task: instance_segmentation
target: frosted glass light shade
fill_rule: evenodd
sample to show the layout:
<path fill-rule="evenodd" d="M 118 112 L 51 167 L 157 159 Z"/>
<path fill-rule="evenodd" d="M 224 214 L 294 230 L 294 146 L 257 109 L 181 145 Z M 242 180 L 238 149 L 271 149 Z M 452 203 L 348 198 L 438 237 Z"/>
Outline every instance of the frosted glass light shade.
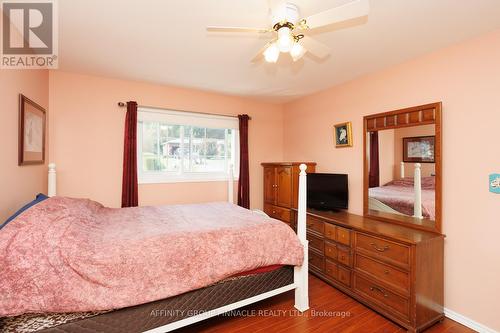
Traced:
<path fill-rule="evenodd" d="M 306 52 L 305 48 L 300 44 L 297 41 L 292 47 L 290 53 L 291 56 L 294 62 L 300 59 Z"/>
<path fill-rule="evenodd" d="M 264 56 L 266 61 L 272 63 L 276 63 L 279 57 L 280 51 L 277 44 L 276 43 L 272 43 L 264 52 Z"/>
<path fill-rule="evenodd" d="M 291 30 L 287 27 L 283 27 L 278 30 L 278 42 L 277 40 L 278 47 L 280 51 L 285 53 L 290 51 L 294 43 L 294 39 L 291 33 Z"/>

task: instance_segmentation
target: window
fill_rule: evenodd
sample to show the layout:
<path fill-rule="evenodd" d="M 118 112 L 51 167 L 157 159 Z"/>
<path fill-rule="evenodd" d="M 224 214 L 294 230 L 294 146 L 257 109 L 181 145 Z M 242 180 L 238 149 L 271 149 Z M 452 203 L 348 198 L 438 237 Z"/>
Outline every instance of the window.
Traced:
<path fill-rule="evenodd" d="M 220 181 L 228 179 L 229 169 L 232 165 L 236 177 L 239 161 L 239 146 L 238 119 L 233 117 L 218 116 L 194 113 L 144 108 L 138 108 L 138 169 L 139 183 L 156 183 L 200 181 Z"/>

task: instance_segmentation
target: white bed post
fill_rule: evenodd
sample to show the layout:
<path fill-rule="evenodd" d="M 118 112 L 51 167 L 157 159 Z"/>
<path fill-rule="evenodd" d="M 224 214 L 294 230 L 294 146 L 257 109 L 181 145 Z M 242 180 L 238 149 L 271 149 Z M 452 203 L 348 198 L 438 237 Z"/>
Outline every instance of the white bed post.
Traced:
<path fill-rule="evenodd" d="M 405 163 L 403 162 L 401 162 L 400 167 L 400 178 L 403 179 L 405 178 Z"/>
<path fill-rule="evenodd" d="M 299 182 L 298 205 L 297 228 L 297 234 L 301 243 L 302 243 L 304 251 L 304 260 L 302 266 L 295 266 L 294 271 L 294 282 L 296 286 L 295 293 L 295 308 L 302 312 L 303 312 L 309 309 L 308 285 L 308 241 L 306 238 L 306 202 L 307 198 L 306 185 L 306 172 L 307 166 L 301 163 L 300 167 Z"/>
<path fill-rule="evenodd" d="M 414 217 L 417 218 L 421 219 L 423 218 L 422 211 L 422 205 L 421 200 L 422 202 L 421 183 L 421 166 L 420 162 L 415 164 L 414 179 L 414 190 L 415 194 L 414 203 Z"/>
<path fill-rule="evenodd" d="M 56 164 L 52 163 L 51 162 L 48 166 L 48 193 L 47 193 L 49 197 L 53 197 L 56 196 L 56 187 L 57 183 L 56 178 Z"/>
<path fill-rule="evenodd" d="M 233 164 L 230 164 L 229 167 L 228 177 L 228 181 L 227 185 L 228 187 L 227 191 L 228 197 L 228 202 L 230 203 L 234 203 L 234 181 Z"/>

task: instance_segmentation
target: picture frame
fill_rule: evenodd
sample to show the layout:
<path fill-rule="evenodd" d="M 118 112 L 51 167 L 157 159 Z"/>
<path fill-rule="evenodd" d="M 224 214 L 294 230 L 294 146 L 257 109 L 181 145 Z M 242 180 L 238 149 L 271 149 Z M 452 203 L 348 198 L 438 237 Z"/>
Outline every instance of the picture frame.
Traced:
<path fill-rule="evenodd" d="M 18 151 L 18 166 L 42 164 L 45 164 L 46 124 L 46 110 L 38 104 L 33 101 L 22 94 L 19 94 L 19 123 L 18 134 L 19 138 Z"/>
<path fill-rule="evenodd" d="M 416 163 L 435 163 L 435 136 L 421 136 L 419 137 L 407 137 L 403 138 L 403 162 Z"/>
<path fill-rule="evenodd" d="M 344 122 L 346 123 L 342 123 L 334 125 L 334 136 L 335 146 L 336 148 L 351 147 L 353 146 L 352 131 L 352 126 L 351 122 Z"/>

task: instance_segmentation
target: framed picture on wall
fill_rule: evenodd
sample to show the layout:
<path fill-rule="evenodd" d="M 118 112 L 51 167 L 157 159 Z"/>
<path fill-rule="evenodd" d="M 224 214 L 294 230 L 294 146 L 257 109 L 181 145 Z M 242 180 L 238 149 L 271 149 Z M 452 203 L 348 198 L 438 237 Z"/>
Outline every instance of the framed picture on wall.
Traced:
<path fill-rule="evenodd" d="M 403 138 L 403 162 L 424 163 L 435 163 L 435 136 L 424 136 L 420 137 L 409 137 Z"/>
<path fill-rule="evenodd" d="M 351 122 L 345 122 L 347 123 L 343 123 L 334 125 L 334 131 L 335 145 L 337 148 L 342 147 L 352 147 L 353 143 L 352 136 L 352 127 Z"/>
<path fill-rule="evenodd" d="M 20 166 L 25 165 L 44 164 L 45 160 L 45 141 L 46 119 L 46 110 L 25 96 L 20 93 L 19 98 L 19 156 L 18 163 Z"/>

